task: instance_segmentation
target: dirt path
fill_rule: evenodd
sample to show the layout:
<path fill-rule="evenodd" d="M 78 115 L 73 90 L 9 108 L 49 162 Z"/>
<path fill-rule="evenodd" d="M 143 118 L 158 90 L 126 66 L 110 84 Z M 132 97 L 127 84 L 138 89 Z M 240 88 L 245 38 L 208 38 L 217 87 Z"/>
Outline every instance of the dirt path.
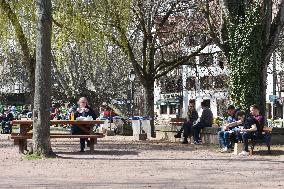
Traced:
<path fill-rule="evenodd" d="M 75 140 L 59 140 L 56 142 L 52 142 L 54 150 L 59 157 L 55 159 L 35 160 L 34 161 L 22 160 L 21 156 L 18 154 L 17 147 L 12 145 L 12 142 L 7 140 L 7 136 L 3 135 L 0 138 L 0 188 L 110 188 L 108 189 L 120 188 L 211 188 L 284 188 L 284 146 L 273 147 L 274 155 L 270 156 L 265 155 L 265 148 L 261 148 L 256 155 L 249 157 L 240 157 L 229 154 L 220 154 L 215 146 L 203 146 L 184 145 L 173 143 L 163 143 L 155 141 L 137 142 L 132 141 L 132 137 L 108 137 L 99 141 L 94 154 L 76 152 L 79 148 L 79 142 Z"/>

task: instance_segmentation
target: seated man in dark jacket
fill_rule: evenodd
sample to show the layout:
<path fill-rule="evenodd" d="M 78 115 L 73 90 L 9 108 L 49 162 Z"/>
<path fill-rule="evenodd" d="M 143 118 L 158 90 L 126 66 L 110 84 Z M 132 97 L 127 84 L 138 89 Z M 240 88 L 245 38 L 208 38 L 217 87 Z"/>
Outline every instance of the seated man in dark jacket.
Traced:
<path fill-rule="evenodd" d="M 207 106 L 205 101 L 204 101 L 200 103 L 203 110 L 201 115 L 200 120 L 197 124 L 193 125 L 192 129 L 193 135 L 194 144 L 200 144 L 201 142 L 200 136 L 199 136 L 201 129 L 205 128 L 206 127 L 212 127 L 213 119 L 213 114 L 211 110 Z"/>
<path fill-rule="evenodd" d="M 262 132 L 265 122 L 264 116 L 260 115 L 259 107 L 256 105 L 252 105 L 250 108 L 251 117 L 250 115 L 246 120 L 244 125 L 244 129 L 241 130 L 242 134 L 242 139 L 244 143 L 244 148 L 242 152 L 238 155 L 248 156 L 249 155 L 248 146 L 248 139 L 262 138 Z"/>
<path fill-rule="evenodd" d="M 87 103 L 88 103 L 86 97 L 81 97 L 78 102 L 79 107 L 74 113 L 74 115 L 75 119 L 79 117 L 86 117 L 91 116 L 93 119 L 94 121 L 96 118 L 96 116 L 93 110 L 89 107 Z M 80 135 L 85 135 L 89 133 L 85 133 L 79 126 L 73 125 L 72 125 L 71 129 L 71 133 L 73 134 Z M 80 148 L 81 148 L 80 152 L 84 152 L 86 139 L 84 138 L 80 138 Z"/>

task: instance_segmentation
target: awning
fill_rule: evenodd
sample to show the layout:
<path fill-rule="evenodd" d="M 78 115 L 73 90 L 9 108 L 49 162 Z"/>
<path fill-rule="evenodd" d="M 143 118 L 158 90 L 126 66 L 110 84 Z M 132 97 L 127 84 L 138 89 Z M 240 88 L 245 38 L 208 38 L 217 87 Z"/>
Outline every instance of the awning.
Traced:
<path fill-rule="evenodd" d="M 155 105 L 180 105 L 180 103 L 179 99 L 161 99 L 157 101 L 156 101 Z"/>

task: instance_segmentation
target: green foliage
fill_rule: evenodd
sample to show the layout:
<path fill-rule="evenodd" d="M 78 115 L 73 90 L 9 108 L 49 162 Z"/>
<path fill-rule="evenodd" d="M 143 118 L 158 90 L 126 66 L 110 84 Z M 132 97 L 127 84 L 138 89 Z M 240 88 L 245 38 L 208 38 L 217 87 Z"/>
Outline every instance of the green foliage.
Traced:
<path fill-rule="evenodd" d="M 42 155 L 32 154 L 34 153 L 30 154 L 27 154 L 23 156 L 23 160 L 40 160 L 44 158 Z"/>
<path fill-rule="evenodd" d="M 242 109 L 247 110 L 251 104 L 259 104 L 259 100 L 261 99 L 261 83 L 263 58 L 262 33 L 262 26 L 259 17 L 260 10 L 258 4 L 254 4 L 251 6 L 247 6 L 244 17 L 240 16 L 238 19 L 230 20 L 228 27 L 229 39 L 230 52 L 229 53 L 230 77 L 230 92 L 231 100 Z"/>

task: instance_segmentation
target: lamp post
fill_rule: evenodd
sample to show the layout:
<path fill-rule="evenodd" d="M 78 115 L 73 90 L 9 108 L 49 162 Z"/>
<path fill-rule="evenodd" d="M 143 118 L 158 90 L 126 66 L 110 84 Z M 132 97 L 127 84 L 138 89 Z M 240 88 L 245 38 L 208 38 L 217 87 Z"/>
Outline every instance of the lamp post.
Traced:
<path fill-rule="evenodd" d="M 134 92 L 134 87 L 133 82 L 135 78 L 135 73 L 133 69 L 131 69 L 130 73 L 129 71 L 128 77 L 131 83 L 131 98 L 130 102 L 131 110 L 131 117 L 133 117 L 133 106 Z"/>

